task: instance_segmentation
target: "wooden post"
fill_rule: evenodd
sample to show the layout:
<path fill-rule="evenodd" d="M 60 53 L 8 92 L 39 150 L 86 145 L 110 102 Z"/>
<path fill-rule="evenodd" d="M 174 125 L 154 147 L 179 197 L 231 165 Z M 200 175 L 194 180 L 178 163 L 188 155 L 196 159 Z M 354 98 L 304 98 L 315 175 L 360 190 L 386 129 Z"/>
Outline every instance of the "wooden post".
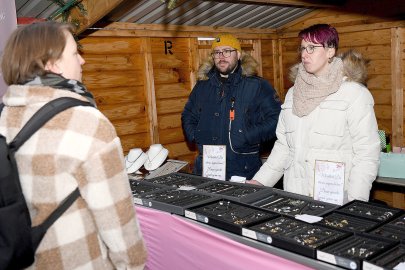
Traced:
<path fill-rule="evenodd" d="M 401 29 L 396 27 L 391 29 L 391 78 L 392 84 L 391 88 L 392 98 L 392 146 L 398 146 L 403 147 L 404 145 L 403 123 L 404 119 L 403 106 L 403 91 L 402 68 L 402 58 L 401 41 L 402 37 L 401 33 Z"/>
<path fill-rule="evenodd" d="M 200 63 L 199 62 L 200 58 L 199 60 L 198 42 L 197 38 L 190 37 L 189 40 L 189 59 L 190 79 L 190 91 L 195 86 L 197 79 L 197 74 Z"/>
<path fill-rule="evenodd" d="M 152 59 L 151 47 L 151 43 L 150 38 L 142 38 L 141 45 L 141 50 L 144 55 L 144 61 L 145 91 L 145 95 L 147 102 L 147 113 L 149 121 L 150 139 L 152 144 L 159 143 L 159 136 L 157 114 L 156 103 L 155 86 L 153 66 Z"/>

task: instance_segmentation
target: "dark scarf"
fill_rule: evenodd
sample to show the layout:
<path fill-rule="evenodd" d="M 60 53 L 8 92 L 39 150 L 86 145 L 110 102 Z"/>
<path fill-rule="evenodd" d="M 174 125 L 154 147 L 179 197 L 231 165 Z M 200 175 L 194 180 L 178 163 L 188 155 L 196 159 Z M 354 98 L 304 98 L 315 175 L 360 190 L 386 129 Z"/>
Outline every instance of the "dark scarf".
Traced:
<path fill-rule="evenodd" d="M 96 104 L 93 96 L 86 88 L 81 82 L 71 79 L 67 79 L 58 74 L 52 73 L 48 73 L 44 75 L 36 77 L 32 80 L 25 83 L 27 85 L 36 85 L 49 86 L 53 88 L 66 90 L 69 91 L 74 92 L 84 97 L 96 108 Z"/>

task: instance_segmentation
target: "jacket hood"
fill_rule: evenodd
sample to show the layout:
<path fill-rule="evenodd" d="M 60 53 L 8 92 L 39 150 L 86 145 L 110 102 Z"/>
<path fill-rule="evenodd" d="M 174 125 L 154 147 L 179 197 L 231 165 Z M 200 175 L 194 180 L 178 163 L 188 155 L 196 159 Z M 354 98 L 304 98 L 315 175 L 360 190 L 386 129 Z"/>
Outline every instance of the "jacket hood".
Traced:
<path fill-rule="evenodd" d="M 242 76 L 252 76 L 257 75 L 258 71 L 258 63 L 253 57 L 246 53 L 242 51 L 240 60 L 242 71 Z M 214 61 L 210 55 L 200 66 L 197 75 L 197 79 L 200 80 L 208 80 L 208 74 L 213 67 L 214 65 Z"/>
<path fill-rule="evenodd" d="M 360 83 L 366 85 L 367 77 L 367 66 L 370 60 L 365 59 L 360 52 L 351 49 L 338 55 L 342 60 L 344 69 L 344 74 L 347 78 L 346 81 L 351 81 Z M 298 67 L 299 63 L 290 68 L 289 79 L 294 84 L 298 71 Z"/>

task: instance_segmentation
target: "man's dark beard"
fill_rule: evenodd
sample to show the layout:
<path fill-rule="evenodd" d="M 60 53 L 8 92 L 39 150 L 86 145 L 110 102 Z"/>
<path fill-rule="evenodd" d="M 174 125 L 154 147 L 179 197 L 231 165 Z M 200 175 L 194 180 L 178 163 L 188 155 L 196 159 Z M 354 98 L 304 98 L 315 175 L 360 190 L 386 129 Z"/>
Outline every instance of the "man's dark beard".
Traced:
<path fill-rule="evenodd" d="M 233 72 L 236 68 L 238 64 L 238 62 L 236 62 L 234 66 L 230 66 L 223 72 L 222 72 L 217 68 L 220 73 L 220 74 L 224 75 L 228 75 Z"/>

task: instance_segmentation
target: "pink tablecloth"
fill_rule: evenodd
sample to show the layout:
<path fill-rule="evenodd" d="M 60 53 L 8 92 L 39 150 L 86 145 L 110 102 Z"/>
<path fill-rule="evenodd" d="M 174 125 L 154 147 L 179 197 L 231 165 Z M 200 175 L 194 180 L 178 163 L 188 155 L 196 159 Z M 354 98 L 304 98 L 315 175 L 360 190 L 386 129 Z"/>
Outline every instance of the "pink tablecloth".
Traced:
<path fill-rule="evenodd" d="M 274 269 L 281 270 L 312 269 L 305 266 L 237 242 L 209 229 L 203 227 L 178 216 L 156 210 L 143 207 L 136 207 L 137 214 L 148 251 L 147 269 L 153 270 L 224 270 Z"/>

